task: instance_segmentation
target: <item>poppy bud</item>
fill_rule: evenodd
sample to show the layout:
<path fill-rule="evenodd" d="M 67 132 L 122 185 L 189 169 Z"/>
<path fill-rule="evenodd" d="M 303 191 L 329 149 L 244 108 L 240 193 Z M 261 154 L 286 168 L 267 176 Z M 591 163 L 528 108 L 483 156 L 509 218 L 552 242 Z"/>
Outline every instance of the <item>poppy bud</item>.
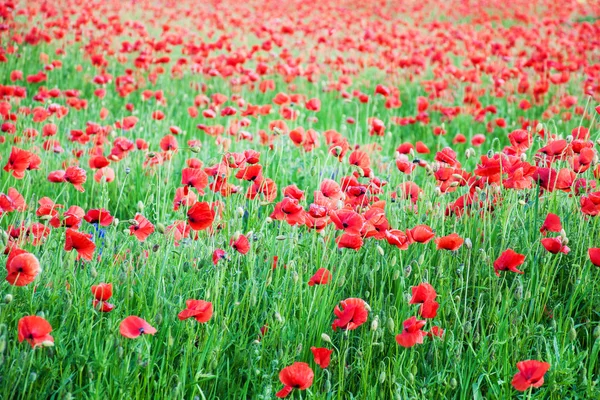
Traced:
<path fill-rule="evenodd" d="M 6 245 L 8 242 L 8 235 L 5 231 L 0 229 L 0 242 L 2 245 Z"/>
<path fill-rule="evenodd" d="M 330 392 L 331 390 L 331 383 L 329 379 L 327 379 L 325 383 L 325 390 L 326 392 Z"/>
<path fill-rule="evenodd" d="M 471 242 L 470 238 L 465 238 L 465 239 L 464 243 L 468 250 L 472 249 L 472 240 Z"/>
<path fill-rule="evenodd" d="M 563 241 L 566 239 L 567 239 L 566 232 L 564 229 L 561 229 L 560 234 L 562 242 Z"/>
<path fill-rule="evenodd" d="M 338 285 L 340 287 L 342 287 L 344 285 L 345 281 L 345 277 L 346 276 L 342 275 L 339 280 Z"/>
<path fill-rule="evenodd" d="M 31 372 L 29 376 L 29 380 L 32 382 L 36 381 L 37 379 L 37 373 L 33 372 Z"/>
<path fill-rule="evenodd" d="M 114 218 L 113 220 L 113 224 L 114 226 L 118 226 L 118 225 L 120 222 L 121 221 L 117 218 Z"/>
<path fill-rule="evenodd" d="M 395 256 L 393 256 L 391 262 L 390 261 L 390 266 L 394 267 L 395 266 L 397 261 L 397 257 Z"/>
<path fill-rule="evenodd" d="M 379 321 L 378 320 L 378 316 L 376 316 L 373 320 L 371 324 L 371 331 L 376 331 L 378 328 Z"/>
<path fill-rule="evenodd" d="M 54 346 L 54 342 L 49 340 L 45 341 L 43 341 L 42 344 L 43 347 L 52 347 Z"/>
<path fill-rule="evenodd" d="M 0 337 L 0 354 L 4 352 L 6 348 L 6 340 L 4 336 L 2 337 Z"/>
<path fill-rule="evenodd" d="M 410 265 L 409 265 L 405 268 L 404 273 L 405 271 L 405 276 L 408 277 L 409 277 L 412 271 L 412 269 Z"/>
<path fill-rule="evenodd" d="M 321 338 L 324 342 L 332 344 L 331 340 L 330 336 L 325 333 L 322 333 L 321 336 Z"/>
<path fill-rule="evenodd" d="M 117 350 L 118 356 L 120 358 L 124 357 L 123 356 L 124 351 L 122 346 L 119 346 Z"/>
<path fill-rule="evenodd" d="M 283 323 L 283 319 L 280 314 L 279 312 L 275 312 L 275 315 L 274 313 L 275 318 L 278 322 Z"/>
<path fill-rule="evenodd" d="M 566 138 L 567 143 L 571 143 L 573 141 L 573 137 L 572 135 L 568 135 Z"/>
<path fill-rule="evenodd" d="M 6 294 L 4 298 L 4 302 L 7 304 L 11 303 L 13 299 L 13 295 L 11 294 Z"/>
<path fill-rule="evenodd" d="M 295 271 L 294 270 L 292 274 L 292 278 L 295 284 L 296 283 L 297 283 L 299 278 L 298 275 L 299 274 Z"/>
<path fill-rule="evenodd" d="M 383 369 L 379 376 L 379 381 L 382 385 L 384 383 L 386 378 L 386 374 L 384 370 Z"/>
<path fill-rule="evenodd" d="M 265 221 L 267 224 L 271 224 L 273 221 L 274 220 L 270 217 L 267 217 L 265 220 Z"/>
<path fill-rule="evenodd" d="M 90 275 L 94 278 L 96 278 L 98 274 L 96 269 L 93 267 L 91 267 L 90 270 Z"/>
<path fill-rule="evenodd" d="M 519 200 L 518 203 L 523 206 L 527 205 L 527 203 L 523 200 Z"/>
<path fill-rule="evenodd" d="M 414 377 L 413 373 L 409 373 L 408 375 L 408 379 L 411 384 L 414 384 L 415 377 Z"/>
<path fill-rule="evenodd" d="M 278 235 L 277 237 L 276 235 L 276 240 L 282 241 L 280 240 L 286 240 L 287 238 L 287 236 L 285 235 Z"/>
<path fill-rule="evenodd" d="M 47 221 L 53 218 L 51 215 L 44 215 L 40 217 L 40 220 L 45 221 Z"/>
<path fill-rule="evenodd" d="M 166 230 L 165 225 L 161 223 L 160 222 L 156 224 L 156 231 L 162 234 L 165 234 Z"/>
<path fill-rule="evenodd" d="M 400 271 L 399 270 L 395 270 L 393 274 L 393 280 L 397 280 L 398 279 L 400 275 Z"/>
<path fill-rule="evenodd" d="M 373 275 L 374 271 L 371 271 L 368 276 L 368 284 L 370 289 L 373 289 L 374 285 L 374 277 Z"/>
<path fill-rule="evenodd" d="M 188 149 L 194 153 L 199 153 L 201 151 L 201 147 L 199 146 L 193 146 Z"/>
<path fill-rule="evenodd" d="M 145 207 L 143 202 L 142 201 L 138 201 L 136 206 L 138 211 L 141 213 L 143 212 L 144 208 Z"/>
<path fill-rule="evenodd" d="M 396 332 L 395 331 L 395 324 L 394 320 L 390 317 L 387 320 L 387 329 L 392 333 Z"/>
<path fill-rule="evenodd" d="M 453 390 L 454 389 L 457 387 L 457 380 L 454 378 L 453 377 L 450 381 L 450 386 Z"/>
<path fill-rule="evenodd" d="M 170 335 L 169 334 L 167 343 L 168 347 L 172 347 L 174 343 L 174 339 L 172 335 Z"/>
<path fill-rule="evenodd" d="M 573 327 L 572 327 L 569 333 L 569 336 L 572 341 L 576 340 L 577 338 L 577 332 L 575 328 Z"/>
<path fill-rule="evenodd" d="M 536 126 L 536 132 L 538 132 L 538 133 L 544 129 L 543 124 L 539 123 Z"/>
<path fill-rule="evenodd" d="M 384 256 L 385 253 L 383 248 L 381 246 L 377 245 L 376 248 L 378 252 L 381 256 Z"/>
<path fill-rule="evenodd" d="M 519 284 L 515 289 L 514 293 L 516 298 L 519 300 L 522 298 L 523 292 L 523 286 Z"/>
<path fill-rule="evenodd" d="M 594 329 L 593 334 L 594 338 L 598 339 L 599 337 L 600 339 L 600 325 L 599 325 Z"/>

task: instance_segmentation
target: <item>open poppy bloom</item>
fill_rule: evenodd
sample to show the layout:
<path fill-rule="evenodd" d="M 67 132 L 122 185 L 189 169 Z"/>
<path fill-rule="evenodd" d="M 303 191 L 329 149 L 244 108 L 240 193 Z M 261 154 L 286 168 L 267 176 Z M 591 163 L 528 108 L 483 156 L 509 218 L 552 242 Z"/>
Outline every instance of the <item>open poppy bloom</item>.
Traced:
<path fill-rule="evenodd" d="M 418 320 L 413 316 L 403 322 L 403 331 L 395 337 L 398 344 L 404 347 L 408 348 L 413 346 L 416 344 L 423 344 L 423 337 L 426 336 L 426 332 L 422 331 L 422 329 L 425 325 L 427 321 Z"/>
<path fill-rule="evenodd" d="M 240 235 L 236 238 L 238 239 L 232 238 L 230 241 L 230 246 L 235 250 L 242 254 L 247 254 L 250 249 L 250 244 L 248 238 L 244 235 Z"/>
<path fill-rule="evenodd" d="M 600 267 L 600 248 L 589 248 L 588 251 L 589 258 L 593 265 L 597 266 L 595 267 Z"/>
<path fill-rule="evenodd" d="M 93 257 L 93 255 L 95 248 L 95 243 L 91 240 L 92 236 L 91 234 L 86 234 L 69 228 L 66 231 L 65 251 L 70 251 L 75 249 L 78 254 L 77 259 L 83 258 L 84 260 L 91 261 Z"/>
<path fill-rule="evenodd" d="M 23 342 L 23 340 L 27 340 L 33 348 L 42 345 L 52 345 L 54 341 L 53 337 L 49 334 L 52 330 L 50 323 L 43 318 L 38 316 L 25 316 L 18 321 L 18 338 L 19 342 Z"/>
<path fill-rule="evenodd" d="M 348 299 L 341 301 L 339 305 L 335 307 L 334 314 L 338 317 L 332 322 L 332 327 L 334 331 L 338 328 L 349 330 L 354 330 L 364 323 L 365 323 L 368 317 L 368 311 L 364 300 L 357 298 L 348 298 Z"/>
<path fill-rule="evenodd" d="M 200 323 L 205 323 L 210 320 L 213 314 L 213 307 L 212 303 L 202 300 L 195 300 L 191 299 L 186 301 L 186 309 L 182 311 L 177 315 L 180 320 L 184 320 L 193 317 Z"/>
<path fill-rule="evenodd" d="M 130 235 L 133 235 L 141 242 L 145 241 L 155 230 L 154 225 L 150 221 L 140 214 L 137 213 L 134 220 L 136 222 L 129 227 L 130 231 Z"/>
<path fill-rule="evenodd" d="M 518 373 L 513 377 L 512 384 L 515 389 L 519 391 L 525 391 L 531 387 L 538 388 L 543 385 L 545 373 L 550 369 L 550 364 L 546 362 L 542 362 L 534 360 L 525 360 L 517 363 Z"/>
<path fill-rule="evenodd" d="M 119 328 L 121 335 L 127 338 L 133 339 L 138 337 L 143 334 L 147 334 L 154 335 L 157 331 L 157 330 L 140 317 L 134 316 L 129 316 L 124 319 L 121 323 Z"/>
<path fill-rule="evenodd" d="M 308 283 L 309 286 L 320 285 L 324 285 L 328 283 L 331 279 L 331 274 L 327 269 L 323 268 L 319 268 L 315 274 L 311 277 Z"/>
<path fill-rule="evenodd" d="M 562 228 L 560 217 L 557 215 L 549 212 L 545 220 L 540 229 L 540 232 L 545 235 L 548 232 L 560 232 Z"/>
<path fill-rule="evenodd" d="M 314 373 L 308 364 L 303 362 L 296 362 L 290 366 L 286 367 L 280 372 L 279 377 L 280 381 L 284 384 L 284 388 L 275 394 L 277 398 L 286 398 L 292 391 L 294 389 L 304 390 L 308 388 L 312 385 L 314 377 Z"/>
<path fill-rule="evenodd" d="M 197 231 L 202 230 L 209 228 L 212 224 L 214 220 L 215 214 L 208 203 L 204 202 L 197 202 L 188 210 L 187 214 L 189 223 L 192 229 Z"/>
<path fill-rule="evenodd" d="M 112 296 L 113 292 L 112 284 L 100 283 L 100 284 L 92 286 L 91 291 L 94 296 L 93 305 L 94 308 L 102 312 L 109 312 L 114 309 L 114 305 L 106 301 Z"/>
<path fill-rule="evenodd" d="M 462 245 L 464 241 L 457 233 L 453 233 L 444 237 L 436 238 L 435 241 L 438 250 L 443 249 L 447 250 L 454 251 L 458 250 Z"/>
<path fill-rule="evenodd" d="M 220 260 L 226 258 L 227 255 L 225 251 L 221 249 L 215 249 L 212 255 L 212 260 L 214 265 L 216 266 Z"/>
<path fill-rule="evenodd" d="M 14 249 L 9 253 L 6 264 L 7 274 L 6 279 L 11 285 L 20 286 L 24 286 L 30 283 L 34 280 L 41 270 L 39 261 L 34 255 L 21 249 Z"/>
<path fill-rule="evenodd" d="M 427 243 L 434 238 L 435 234 L 429 226 L 425 225 L 419 225 L 406 231 L 408 237 L 411 242 L 422 243 Z"/>
<path fill-rule="evenodd" d="M 85 214 L 84 218 L 88 223 L 92 224 L 96 223 L 102 226 L 108 226 L 112 223 L 114 219 L 110 212 L 102 208 L 103 209 L 91 209 Z"/>
<path fill-rule="evenodd" d="M 311 351 L 313 355 L 315 363 L 323 369 L 327 368 L 329 366 L 331 359 L 332 350 L 325 348 L 318 348 L 314 347 L 311 347 Z"/>
<path fill-rule="evenodd" d="M 426 283 L 423 283 L 417 286 L 412 287 L 412 297 L 409 304 L 422 304 L 419 310 L 421 317 L 426 318 L 433 318 L 437 315 L 437 311 L 439 307 L 439 303 L 435 301 L 437 294 L 434 288 L 430 284 Z"/>
<path fill-rule="evenodd" d="M 493 265 L 495 273 L 499 278 L 500 274 L 499 271 L 506 271 L 506 270 L 520 274 L 523 274 L 524 272 L 517 269 L 517 267 L 523 264 L 525 260 L 525 255 L 519 254 L 511 249 L 507 249 L 497 258 Z"/>
<path fill-rule="evenodd" d="M 570 248 L 563 244 L 561 236 L 553 238 L 545 238 L 540 240 L 542 244 L 547 251 L 553 254 L 556 254 L 560 252 L 567 254 L 570 252 Z"/>

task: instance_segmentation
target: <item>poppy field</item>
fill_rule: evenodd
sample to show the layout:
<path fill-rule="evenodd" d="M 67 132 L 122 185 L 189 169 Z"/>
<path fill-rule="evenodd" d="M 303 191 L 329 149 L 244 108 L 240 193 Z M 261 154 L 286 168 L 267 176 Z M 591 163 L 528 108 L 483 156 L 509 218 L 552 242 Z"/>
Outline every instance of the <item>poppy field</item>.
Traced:
<path fill-rule="evenodd" d="M 0 257 L 6 271 L 0 275 L 0 399 L 413 399 L 600 398 L 600 3 L 590 0 L 519 0 L 499 3 L 481 0 L 305 1 L 0 0 Z"/>

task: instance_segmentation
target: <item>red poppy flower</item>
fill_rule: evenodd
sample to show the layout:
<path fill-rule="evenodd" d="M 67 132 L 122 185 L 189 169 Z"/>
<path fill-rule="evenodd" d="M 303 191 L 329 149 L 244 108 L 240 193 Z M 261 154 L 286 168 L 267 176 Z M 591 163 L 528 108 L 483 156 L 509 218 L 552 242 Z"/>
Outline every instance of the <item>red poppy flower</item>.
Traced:
<path fill-rule="evenodd" d="M 292 391 L 294 389 L 304 390 L 308 388 L 312 385 L 314 377 L 314 373 L 308 364 L 303 362 L 296 362 L 290 366 L 286 367 L 280 372 L 279 377 L 280 381 L 284 384 L 284 388 L 275 394 L 277 398 L 286 398 Z"/>
<path fill-rule="evenodd" d="M 193 317 L 200 323 L 205 323 L 210 320 L 213 314 L 213 307 L 212 303 L 202 300 L 195 300 L 191 299 L 186 301 L 186 309 L 182 311 L 177 315 L 180 320 L 184 320 Z"/>
<path fill-rule="evenodd" d="M 18 338 L 19 342 L 23 342 L 23 340 L 27 340 L 34 349 L 36 346 L 43 345 L 45 342 L 54 343 L 54 338 L 49 333 L 53 331 L 50 323 L 43 318 L 38 316 L 25 316 L 18 321 Z"/>
<path fill-rule="evenodd" d="M 154 335 L 157 331 L 157 330 L 140 317 L 134 316 L 128 316 L 121 322 L 120 327 L 120 331 L 121 335 L 127 338 L 133 339 L 138 337 L 143 334 L 147 334 Z"/>
<path fill-rule="evenodd" d="M 433 326 L 430 331 L 425 334 L 429 337 L 437 337 L 442 338 L 444 333 L 444 330 L 441 328 L 437 326 Z"/>
<path fill-rule="evenodd" d="M 553 254 L 556 254 L 560 252 L 567 254 L 571 251 L 566 245 L 563 245 L 563 241 L 560 236 L 553 238 L 545 238 L 540 240 L 542 244 L 547 251 Z"/>
<path fill-rule="evenodd" d="M 426 332 L 422 331 L 422 329 L 426 323 L 426 321 L 418 320 L 413 316 L 403 322 L 403 329 L 402 333 L 398 334 L 396 338 L 397 343 L 402 346 L 408 348 L 413 346 L 416 344 L 422 344 L 424 336 L 426 336 Z"/>
<path fill-rule="evenodd" d="M 331 359 L 331 355 L 333 351 L 326 348 L 318 348 L 314 347 L 311 347 L 311 351 L 313 355 L 315 363 L 323 369 L 327 368 L 329 366 Z"/>
<path fill-rule="evenodd" d="M 402 231 L 397 229 L 391 229 L 385 231 L 385 238 L 389 244 L 393 245 L 402 250 L 407 250 L 409 246 L 410 242 L 409 236 Z"/>
<path fill-rule="evenodd" d="M 348 298 L 348 299 L 341 301 L 339 305 L 335 307 L 334 314 L 338 317 L 332 322 L 332 327 L 334 331 L 338 328 L 349 330 L 354 330 L 367 321 L 368 315 L 368 311 L 364 300 L 357 298 Z"/>
<path fill-rule="evenodd" d="M 213 253 L 212 258 L 213 264 L 216 265 L 217 265 L 220 260 L 226 258 L 226 253 L 224 250 L 220 249 L 216 249 Z"/>
<path fill-rule="evenodd" d="M 544 375 L 551 367 L 549 363 L 532 360 L 517 362 L 518 373 L 513 377 L 512 384 L 515 389 L 519 391 L 525 391 L 531 387 L 539 388 L 544 382 Z"/>
<path fill-rule="evenodd" d="M 548 232 L 559 232 L 562 228 L 562 226 L 560 222 L 560 218 L 557 214 L 548 213 L 545 220 L 540 229 L 540 232 L 545 235 L 547 231 Z"/>
<path fill-rule="evenodd" d="M 192 229 L 197 231 L 206 229 L 210 227 L 214 221 L 215 213 L 207 202 L 197 202 L 188 210 L 187 214 L 189 223 Z"/>
<path fill-rule="evenodd" d="M 94 299 L 92 303 L 94 309 L 98 310 L 98 311 L 106 313 L 110 312 L 114 309 L 114 305 L 110 303 L 105 301 L 101 301 Z"/>
<path fill-rule="evenodd" d="M 86 183 L 86 172 L 84 169 L 74 166 L 73 166 L 66 169 L 64 176 L 64 180 L 70 183 L 74 186 L 77 191 L 83 192 L 85 191 L 81 184 Z"/>
<path fill-rule="evenodd" d="M 240 253 L 243 254 L 247 254 L 250 249 L 250 244 L 248 238 L 244 235 L 240 234 L 238 238 L 237 239 L 233 238 L 230 241 L 230 246 Z"/>
<path fill-rule="evenodd" d="M 182 178 L 181 183 L 184 185 L 194 187 L 198 191 L 199 195 L 203 195 L 204 193 L 203 189 L 208 185 L 208 176 L 204 170 L 197 168 L 184 168 L 182 171 Z"/>
<path fill-rule="evenodd" d="M 345 233 L 340 236 L 341 237 L 336 238 L 336 241 L 338 248 L 349 248 L 354 250 L 358 250 L 362 247 L 363 243 L 363 239 L 360 235 Z"/>
<path fill-rule="evenodd" d="M 464 241 L 457 233 L 453 233 L 444 237 L 436 238 L 435 241 L 438 250 L 443 249 L 447 250 L 454 251 L 458 250 L 462 245 Z"/>
<path fill-rule="evenodd" d="M 517 269 L 517 267 L 523 264 L 525 259 L 525 255 L 519 254 L 511 249 L 507 249 L 496 259 L 493 265 L 496 276 L 500 276 L 499 271 L 506 271 L 506 270 L 520 274 L 523 274 L 524 272 Z"/>
<path fill-rule="evenodd" d="M 145 241 L 148 237 L 150 235 L 155 231 L 154 225 L 150 221 L 140 214 L 139 213 L 134 217 L 135 224 L 133 224 L 129 227 L 130 231 L 130 235 L 135 235 L 136 238 L 141 242 Z"/>
<path fill-rule="evenodd" d="M 88 261 L 92 260 L 95 247 L 95 243 L 91 240 L 92 236 L 91 234 L 86 234 L 69 228 L 66 231 L 65 251 L 70 251 L 75 249 L 78 254 L 77 259 L 83 258 Z"/>
<path fill-rule="evenodd" d="M 9 254 L 6 263 L 7 274 L 6 279 L 11 285 L 20 286 L 24 286 L 30 283 L 34 280 L 41 270 L 39 261 L 34 255 L 21 249 L 14 249 Z"/>
<path fill-rule="evenodd" d="M 311 277 L 308 283 L 309 286 L 319 285 L 323 285 L 328 284 L 331 279 L 331 274 L 327 269 L 323 268 L 319 268 L 315 274 Z"/>
<path fill-rule="evenodd" d="M 92 293 L 97 301 L 107 301 L 111 296 L 112 298 L 113 291 L 113 287 L 111 283 L 105 284 L 107 283 L 101 283 L 97 285 L 93 285 L 91 288 Z"/>
<path fill-rule="evenodd" d="M 20 149 L 13 146 L 7 162 L 3 169 L 7 172 L 11 172 L 14 177 L 18 179 L 22 179 L 25 175 L 25 171 L 30 167 L 31 159 L 32 161 L 33 154 L 25 150 Z"/>
<path fill-rule="evenodd" d="M 411 242 L 423 243 L 427 243 L 434 238 L 435 234 L 429 226 L 425 225 L 419 225 L 405 232 Z"/>
<path fill-rule="evenodd" d="M 589 248 L 588 251 L 589 258 L 593 265 L 600 267 L 600 248 Z"/>
<path fill-rule="evenodd" d="M 426 283 L 423 283 L 417 286 L 412 287 L 412 297 L 408 304 L 422 304 L 419 310 L 420 314 L 423 318 L 433 318 L 437 315 L 437 311 L 439 307 L 439 303 L 435 301 L 437 294 L 434 288 L 430 284 Z"/>
<path fill-rule="evenodd" d="M 346 233 L 355 235 L 359 234 L 365 221 L 364 217 L 352 210 L 348 209 L 342 209 L 340 210 L 335 210 L 330 212 L 329 216 L 331 220 L 335 225 L 337 229 L 342 230 Z"/>
<path fill-rule="evenodd" d="M 90 209 L 84 217 L 85 221 L 92 224 L 96 223 L 102 226 L 108 226 L 112 223 L 114 219 L 108 210 L 103 208 L 101 209 Z"/>

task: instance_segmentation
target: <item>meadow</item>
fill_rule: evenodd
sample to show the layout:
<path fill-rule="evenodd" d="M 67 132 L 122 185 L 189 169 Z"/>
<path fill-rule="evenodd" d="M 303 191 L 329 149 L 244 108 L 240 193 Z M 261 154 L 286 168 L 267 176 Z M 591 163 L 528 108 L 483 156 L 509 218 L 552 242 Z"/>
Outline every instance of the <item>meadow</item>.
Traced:
<path fill-rule="evenodd" d="M 0 260 L 7 268 L 0 275 L 0 399 L 300 399 L 600 399 L 600 3 L 584 0 L 451 1 L 236 1 L 0 0 Z"/>

